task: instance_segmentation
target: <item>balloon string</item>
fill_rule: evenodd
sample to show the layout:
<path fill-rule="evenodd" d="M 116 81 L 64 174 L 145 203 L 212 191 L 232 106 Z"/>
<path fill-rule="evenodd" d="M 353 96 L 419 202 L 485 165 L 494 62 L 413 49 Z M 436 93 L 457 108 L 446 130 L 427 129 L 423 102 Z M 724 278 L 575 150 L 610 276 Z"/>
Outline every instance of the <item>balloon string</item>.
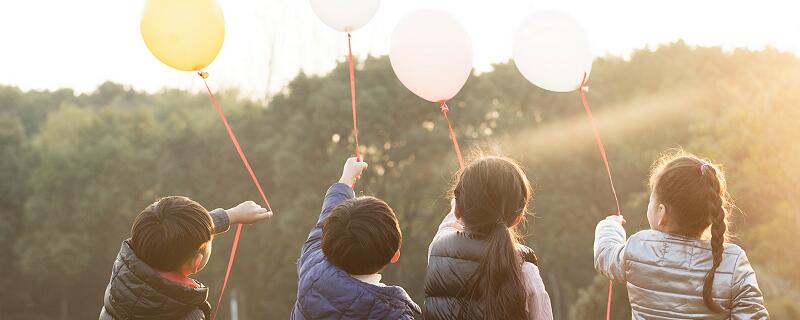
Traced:
<path fill-rule="evenodd" d="M 202 79 L 204 84 L 222 122 L 238 154 L 249 174 L 268 210 L 273 211 L 266 196 L 257 178 L 234 133 L 208 84 L 206 80 L 208 74 L 201 71 L 197 73 Z M 232 267 L 234 262 L 239 240 L 243 225 L 239 224 L 236 231 L 222 287 L 218 300 L 217 307 L 211 319 L 215 319 L 225 291 L 229 278 Z"/>
<path fill-rule="evenodd" d="M 588 119 L 591 125 L 595 139 L 603 161 L 609 180 L 611 188 L 615 201 L 617 209 L 616 215 L 621 215 L 621 207 L 618 198 L 608 160 L 604 146 L 587 100 L 584 89 L 585 80 L 587 76 L 585 72 L 580 88 L 581 99 Z"/>
<path fill-rule="evenodd" d="M 448 125 L 450 136 L 452 140 L 457 157 L 460 169 L 464 169 L 464 163 L 461 152 L 456 135 L 453 128 L 448 116 L 449 108 L 446 104 L 446 101 L 442 100 L 440 103 L 441 110 Z"/>
<path fill-rule="evenodd" d="M 357 160 L 361 161 L 360 147 L 358 137 L 357 119 L 356 98 L 356 89 L 354 67 L 352 50 L 351 43 L 351 36 L 348 32 L 348 49 L 349 53 L 348 58 L 349 65 L 350 83 L 351 103 L 352 107 L 353 123 L 353 131 L 355 142 L 355 148 Z"/>
<path fill-rule="evenodd" d="M 599 132 L 597 128 L 589 105 L 585 93 L 584 86 L 587 76 L 585 72 L 579 88 L 582 102 L 588 119 L 591 125 L 595 139 L 603 161 L 608 177 L 617 208 L 616 215 L 621 215 L 621 209 L 615 188 L 607 156 Z M 606 320 L 610 320 L 610 316 L 612 300 L 612 295 L 613 281 L 609 280 L 606 314 Z"/>
<path fill-rule="evenodd" d="M 359 145 L 357 122 L 356 94 L 356 89 L 353 57 L 351 43 L 351 35 L 348 31 L 347 35 L 348 39 L 348 60 L 349 66 L 350 86 L 351 100 L 353 123 L 353 132 L 355 143 L 355 149 L 357 162 L 361 162 L 360 143 Z M 355 189 L 355 184 L 353 184 L 352 188 Z"/>
<path fill-rule="evenodd" d="M 612 297 L 613 281 L 609 279 L 608 294 L 607 302 L 606 315 L 606 320 L 610 320 L 611 311 Z"/>

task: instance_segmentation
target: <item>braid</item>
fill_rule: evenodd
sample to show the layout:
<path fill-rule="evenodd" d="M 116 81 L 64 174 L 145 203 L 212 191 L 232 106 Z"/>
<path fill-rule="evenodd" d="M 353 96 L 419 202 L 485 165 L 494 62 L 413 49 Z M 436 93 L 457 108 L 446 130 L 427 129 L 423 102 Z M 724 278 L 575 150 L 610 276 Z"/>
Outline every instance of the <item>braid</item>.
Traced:
<path fill-rule="evenodd" d="M 725 235 L 727 231 L 727 226 L 725 220 L 726 213 L 723 205 L 723 196 L 720 191 L 720 184 L 712 168 L 712 173 L 704 173 L 703 176 L 709 180 L 709 200 L 707 206 L 708 213 L 711 226 L 711 238 L 710 242 L 712 247 L 713 263 L 712 267 L 707 274 L 705 278 L 703 290 L 703 296 L 704 304 L 712 311 L 719 313 L 723 311 L 721 307 L 713 301 L 713 294 L 712 292 L 715 273 L 722 261 L 724 248 Z"/>

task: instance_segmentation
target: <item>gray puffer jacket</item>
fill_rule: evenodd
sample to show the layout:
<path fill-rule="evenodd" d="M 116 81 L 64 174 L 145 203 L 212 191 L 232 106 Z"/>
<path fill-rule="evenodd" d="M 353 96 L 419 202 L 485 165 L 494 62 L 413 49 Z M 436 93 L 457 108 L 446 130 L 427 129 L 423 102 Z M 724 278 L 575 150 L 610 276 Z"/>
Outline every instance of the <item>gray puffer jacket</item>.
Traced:
<path fill-rule="evenodd" d="M 160 320 L 197 320 L 210 319 L 211 305 L 207 302 L 208 288 L 200 283 L 198 288 L 190 288 L 161 277 L 159 273 L 137 257 L 128 238 L 124 241 L 112 268 L 111 277 L 105 293 L 104 304 L 99 317 L 100 320 L 137 320 L 141 319 Z M 215 233 L 225 232 L 229 227 L 229 220 L 226 212 L 220 208 L 210 212 L 215 228 Z"/>
<path fill-rule="evenodd" d="M 715 302 L 722 306 L 725 312 L 718 314 L 714 313 L 704 305 L 702 294 L 705 275 L 711 268 L 713 259 L 709 241 L 692 239 L 654 230 L 646 230 L 636 233 L 627 240 L 625 230 L 619 222 L 610 218 L 598 223 L 595 234 L 594 251 L 595 268 L 602 274 L 614 280 L 626 282 L 631 306 L 633 319 L 770 319 L 754 272 L 744 252 L 738 245 L 726 243 L 724 247 L 723 260 L 716 272 L 712 291 Z"/>

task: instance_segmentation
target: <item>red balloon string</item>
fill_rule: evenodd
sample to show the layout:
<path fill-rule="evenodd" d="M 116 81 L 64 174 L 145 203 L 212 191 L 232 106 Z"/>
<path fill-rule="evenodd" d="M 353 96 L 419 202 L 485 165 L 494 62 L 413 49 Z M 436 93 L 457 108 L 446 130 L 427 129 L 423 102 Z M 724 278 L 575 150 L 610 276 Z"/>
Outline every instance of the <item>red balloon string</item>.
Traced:
<path fill-rule="evenodd" d="M 266 196 L 254 172 L 251 167 L 249 162 L 223 112 L 219 105 L 206 80 L 207 74 L 202 71 L 198 73 L 203 80 L 204 84 L 222 122 L 238 154 L 249 174 L 268 210 L 273 211 Z M 233 242 L 222 288 L 218 300 L 217 306 L 211 320 L 215 319 L 225 291 L 229 278 L 232 267 L 234 262 L 239 240 L 243 225 L 239 224 L 236 231 Z"/>
<path fill-rule="evenodd" d="M 579 88 L 582 102 L 588 119 L 591 125 L 595 139 L 603 161 L 608 177 L 617 208 L 616 215 L 621 215 L 621 208 L 615 188 L 608 160 L 603 143 L 598 130 L 585 94 L 584 86 L 587 76 L 585 72 Z M 609 280 L 608 296 L 606 314 L 606 320 L 610 320 L 610 316 L 612 296 L 613 281 Z"/>
<path fill-rule="evenodd" d="M 608 294 L 607 302 L 606 315 L 606 320 L 610 320 L 611 311 L 612 297 L 613 281 L 609 279 Z"/>
<path fill-rule="evenodd" d="M 351 35 L 348 31 L 347 35 L 348 37 L 348 61 L 349 65 L 350 85 L 351 101 L 353 121 L 353 132 L 355 143 L 356 160 L 358 162 L 362 161 L 361 159 L 360 146 L 358 136 L 357 119 L 356 96 L 355 74 L 354 70 L 354 66 L 351 42 Z M 351 187 L 355 190 L 355 182 Z"/>
<path fill-rule="evenodd" d="M 453 128 L 448 116 L 449 108 L 446 104 L 446 100 L 442 100 L 440 103 L 441 110 L 448 125 L 450 136 L 452 140 L 457 157 L 460 169 L 464 169 L 464 163 L 461 152 L 456 135 Z"/>
<path fill-rule="evenodd" d="M 350 87 L 351 99 L 353 122 L 353 131 L 355 142 L 355 149 L 357 160 L 361 161 L 360 147 L 359 142 L 358 135 L 357 120 L 356 97 L 356 89 L 354 67 L 352 50 L 351 43 L 351 36 L 348 32 L 348 49 L 349 53 L 348 57 L 350 80 Z"/>

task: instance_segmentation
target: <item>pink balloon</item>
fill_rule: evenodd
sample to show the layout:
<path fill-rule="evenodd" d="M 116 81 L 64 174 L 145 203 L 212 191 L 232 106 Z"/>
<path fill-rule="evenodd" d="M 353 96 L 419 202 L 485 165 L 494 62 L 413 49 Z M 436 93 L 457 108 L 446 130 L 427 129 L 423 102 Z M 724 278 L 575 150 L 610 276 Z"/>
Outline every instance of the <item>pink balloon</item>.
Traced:
<path fill-rule="evenodd" d="M 472 41 L 460 22 L 453 16 L 445 11 L 437 9 L 423 9 L 407 15 L 396 27 L 391 40 L 390 59 L 393 70 L 401 82 L 411 91 L 422 98 L 432 102 L 444 101 L 453 98 L 461 89 L 472 71 L 473 57 Z"/>

